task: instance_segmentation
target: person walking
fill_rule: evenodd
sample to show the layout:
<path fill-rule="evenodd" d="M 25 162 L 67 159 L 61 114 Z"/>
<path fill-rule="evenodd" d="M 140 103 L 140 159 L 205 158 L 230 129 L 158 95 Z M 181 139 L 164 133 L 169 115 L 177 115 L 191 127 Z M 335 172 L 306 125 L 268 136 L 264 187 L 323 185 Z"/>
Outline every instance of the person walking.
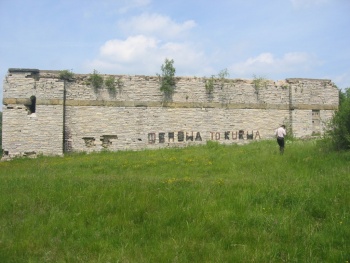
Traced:
<path fill-rule="evenodd" d="M 286 132 L 285 125 L 281 125 L 275 132 L 276 138 L 277 138 L 277 142 L 280 148 L 280 154 L 283 155 L 284 151 L 284 146 L 285 142 L 284 141 L 284 137 L 286 136 Z"/>

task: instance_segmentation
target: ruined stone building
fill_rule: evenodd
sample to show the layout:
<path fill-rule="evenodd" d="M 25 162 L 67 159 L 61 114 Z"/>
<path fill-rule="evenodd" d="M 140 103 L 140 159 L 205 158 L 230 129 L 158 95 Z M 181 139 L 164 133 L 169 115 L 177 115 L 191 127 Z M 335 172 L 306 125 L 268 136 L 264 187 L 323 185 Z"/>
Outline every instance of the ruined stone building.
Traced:
<path fill-rule="evenodd" d="M 195 77 L 177 77 L 175 91 L 170 99 L 165 99 L 160 89 L 160 78 L 155 76 L 101 75 L 105 80 L 112 76 L 113 85 L 95 87 L 90 83 L 89 75 L 75 74 L 73 78 L 66 80 L 60 79 L 60 72 L 34 69 L 9 69 L 3 83 L 3 140 L 2 144 L 4 156 L 9 158 L 20 155 L 61 155 L 67 152 L 79 151 L 124 150 L 134 150 L 150 148 L 177 147 L 201 144 L 211 140 L 226 144 L 245 143 L 254 140 L 273 138 L 275 128 L 284 123 L 295 137 L 300 137 L 321 134 L 326 121 L 330 119 L 338 106 L 338 90 L 330 80 L 292 78 L 281 81 L 275 81 L 260 79 L 249 80 L 235 79 L 213 79 L 211 90 L 208 89 L 208 79 Z"/>

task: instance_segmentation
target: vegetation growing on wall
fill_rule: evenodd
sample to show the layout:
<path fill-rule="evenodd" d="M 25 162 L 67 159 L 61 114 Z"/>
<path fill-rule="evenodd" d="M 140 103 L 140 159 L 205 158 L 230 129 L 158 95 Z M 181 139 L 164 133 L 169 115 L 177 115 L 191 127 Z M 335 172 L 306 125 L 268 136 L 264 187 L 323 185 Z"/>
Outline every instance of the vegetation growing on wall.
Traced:
<path fill-rule="evenodd" d="M 206 92 L 211 95 L 214 90 L 215 79 L 218 79 L 218 85 L 222 90 L 225 84 L 226 78 L 229 77 L 229 74 L 227 69 L 223 69 L 217 74 L 219 75 L 213 75 L 208 79 L 205 80 L 205 84 Z"/>
<path fill-rule="evenodd" d="M 117 80 L 115 77 L 116 76 L 109 76 L 105 79 L 104 83 L 108 90 L 110 94 L 115 95 L 117 87 L 120 91 L 124 84 L 120 76 Z"/>
<path fill-rule="evenodd" d="M 253 84 L 256 91 L 258 93 L 260 89 L 264 87 L 266 88 L 267 86 L 267 79 L 263 77 L 259 76 L 258 78 L 256 75 L 253 75 Z"/>
<path fill-rule="evenodd" d="M 161 75 L 157 74 L 160 79 L 160 91 L 162 91 L 166 99 L 171 99 L 172 96 L 175 90 L 175 74 L 176 70 L 174 67 L 174 61 L 173 59 L 169 60 L 170 59 L 166 58 L 164 63 L 161 67 L 162 74 Z"/>
<path fill-rule="evenodd" d="M 221 70 L 218 75 L 220 88 L 223 89 L 224 85 L 226 81 L 226 80 L 229 76 L 228 70 L 226 68 L 222 70 Z"/>
<path fill-rule="evenodd" d="M 97 70 L 93 70 L 93 73 L 89 76 L 88 80 L 90 84 L 94 87 L 95 91 L 96 91 L 103 87 L 104 80 L 102 76 L 101 76 Z"/>
<path fill-rule="evenodd" d="M 285 84 L 280 87 L 285 90 L 289 88 L 289 85 L 287 84 Z"/>
<path fill-rule="evenodd" d="M 64 80 L 72 80 L 74 77 L 74 73 L 68 70 L 63 70 L 61 71 L 60 71 L 59 75 L 59 79 Z"/>
<path fill-rule="evenodd" d="M 205 80 L 205 87 L 206 91 L 208 94 L 212 94 L 213 90 L 214 90 L 214 86 L 215 80 L 214 81 L 215 75 L 212 75 L 211 77 Z"/>
<path fill-rule="evenodd" d="M 105 79 L 105 84 L 108 89 L 108 90 L 116 92 L 114 91 L 116 90 L 115 77 L 113 76 L 108 76 L 106 80 Z"/>

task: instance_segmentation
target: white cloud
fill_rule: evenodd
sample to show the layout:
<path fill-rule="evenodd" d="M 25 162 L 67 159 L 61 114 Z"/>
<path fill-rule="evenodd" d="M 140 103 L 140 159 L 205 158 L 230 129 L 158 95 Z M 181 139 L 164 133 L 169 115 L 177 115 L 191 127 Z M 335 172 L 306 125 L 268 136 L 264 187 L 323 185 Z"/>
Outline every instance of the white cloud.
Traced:
<path fill-rule="evenodd" d="M 100 53 L 101 57 L 112 61 L 127 62 L 133 61 L 133 60 L 141 55 L 148 53 L 157 48 L 157 39 L 150 37 L 146 37 L 142 35 L 135 36 L 129 37 L 124 41 L 116 39 L 107 41 L 100 49 Z"/>
<path fill-rule="evenodd" d="M 107 41 L 102 47 L 101 45 L 99 56 L 95 59 L 86 63 L 85 67 L 90 71 L 96 69 L 101 72 L 120 74 L 145 74 L 154 75 L 160 71 L 160 67 L 164 62 L 165 58 L 174 59 L 174 65 L 177 70 L 177 74 L 184 75 L 196 75 L 201 69 L 201 72 L 207 63 L 207 62 L 202 52 L 196 47 L 189 43 L 164 42 L 160 41 L 153 37 L 149 37 L 144 35 L 139 35 L 126 38 L 125 40 L 116 39 Z"/>
<path fill-rule="evenodd" d="M 155 35 L 164 37 L 169 38 L 174 38 L 178 37 L 187 32 L 191 29 L 197 25 L 193 20 L 188 20 L 182 23 L 177 23 L 173 21 L 170 17 L 158 14 L 151 14 L 145 13 L 141 15 L 131 18 L 130 20 L 126 20 L 119 22 L 119 27 L 123 30 L 129 33 L 134 34 L 138 34 Z"/>
<path fill-rule="evenodd" d="M 152 14 L 144 13 L 144 14 L 125 20 L 119 22 L 119 28 L 125 31 L 129 36 L 125 39 L 114 39 L 106 41 L 100 48 L 98 57 L 86 63 L 86 67 L 90 70 L 95 69 L 109 73 L 117 71 L 121 74 L 148 74 L 153 75 L 160 71 L 160 67 L 164 62 L 165 58 L 174 59 L 174 64 L 175 68 L 181 70 L 176 73 L 179 74 L 194 75 L 204 68 L 207 62 L 202 52 L 192 43 L 187 41 L 187 34 L 196 24 L 193 20 L 189 20 L 179 23 L 173 21 L 170 17 L 154 13 Z"/>
<path fill-rule="evenodd" d="M 296 52 L 291 53 L 287 53 L 281 58 L 276 57 L 271 53 L 263 53 L 255 57 L 249 58 L 245 61 L 233 64 L 229 69 L 236 75 L 244 77 L 251 77 L 253 74 L 266 76 L 271 75 L 286 74 L 290 74 L 298 72 L 298 76 L 302 77 L 300 72 L 305 72 L 304 74 L 308 72 L 313 68 L 320 65 L 321 63 L 316 57 L 308 53 Z"/>
<path fill-rule="evenodd" d="M 290 0 L 292 4 L 295 8 L 308 8 L 325 4 L 331 1 L 329 0 Z"/>

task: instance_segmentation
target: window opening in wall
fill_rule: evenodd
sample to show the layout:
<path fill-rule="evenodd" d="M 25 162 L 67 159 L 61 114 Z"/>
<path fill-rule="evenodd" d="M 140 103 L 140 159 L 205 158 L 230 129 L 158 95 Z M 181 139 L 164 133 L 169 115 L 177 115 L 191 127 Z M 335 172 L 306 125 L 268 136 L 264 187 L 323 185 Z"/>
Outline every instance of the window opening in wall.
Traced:
<path fill-rule="evenodd" d="M 174 143 L 174 132 L 169 132 L 168 135 L 168 140 L 170 143 L 171 139 Z"/>
<path fill-rule="evenodd" d="M 36 98 L 35 96 L 31 96 L 30 98 L 31 102 L 30 109 L 31 113 L 35 113 L 36 111 Z"/>
<path fill-rule="evenodd" d="M 165 143 L 165 133 L 164 132 L 160 132 L 159 135 L 159 143 Z"/>
<path fill-rule="evenodd" d="M 151 144 L 155 143 L 156 139 L 156 134 L 154 133 L 148 133 L 148 142 Z"/>
<path fill-rule="evenodd" d="M 35 96 L 31 96 L 30 99 L 30 105 L 26 105 L 28 111 L 28 115 L 30 115 L 36 112 L 36 98 Z"/>
<path fill-rule="evenodd" d="M 179 131 L 178 134 L 178 141 L 180 142 L 184 141 L 184 132 L 183 131 Z"/>
<path fill-rule="evenodd" d="M 239 130 L 239 139 L 244 139 L 244 130 Z"/>

